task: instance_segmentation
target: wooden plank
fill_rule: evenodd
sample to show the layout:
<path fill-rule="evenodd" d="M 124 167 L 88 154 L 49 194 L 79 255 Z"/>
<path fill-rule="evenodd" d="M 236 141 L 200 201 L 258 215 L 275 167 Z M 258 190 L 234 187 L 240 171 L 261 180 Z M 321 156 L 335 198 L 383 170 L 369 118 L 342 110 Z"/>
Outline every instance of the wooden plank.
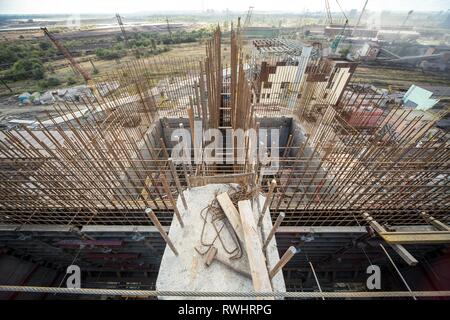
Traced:
<path fill-rule="evenodd" d="M 248 258 L 254 288 L 256 292 L 271 292 L 272 288 L 263 252 L 260 238 L 258 234 L 255 218 L 252 211 L 250 200 L 238 201 L 239 214 L 240 213 L 245 241 L 245 245 Z"/>
<path fill-rule="evenodd" d="M 233 204 L 227 192 L 224 192 L 216 197 L 221 207 L 228 219 L 236 234 L 240 241 L 244 244 L 245 242 L 242 226 L 241 219 L 239 213 Z"/>
<path fill-rule="evenodd" d="M 384 232 L 378 233 L 384 240 L 390 244 L 421 244 L 444 243 L 450 243 L 450 232 L 440 231 L 434 232 Z"/>

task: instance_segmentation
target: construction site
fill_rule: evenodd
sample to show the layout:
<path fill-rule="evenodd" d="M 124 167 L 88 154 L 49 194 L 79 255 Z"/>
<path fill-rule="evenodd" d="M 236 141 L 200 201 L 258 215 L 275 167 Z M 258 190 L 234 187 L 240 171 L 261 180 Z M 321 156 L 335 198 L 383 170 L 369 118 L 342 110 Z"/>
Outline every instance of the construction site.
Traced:
<path fill-rule="evenodd" d="M 450 113 L 448 104 L 431 113 L 408 107 L 414 99 L 395 101 L 368 85 L 353 80 L 360 63 L 332 53 L 324 55 L 322 46 L 283 37 L 248 40 L 243 37 L 252 15 L 252 7 L 244 19 L 231 22 L 230 32 L 224 33 L 218 25 L 204 45 L 203 57 L 137 59 L 118 64 L 110 72 L 93 75 L 74 60 L 69 50 L 46 27 L 41 30 L 84 80 L 91 91 L 77 101 L 57 101 L 53 113 L 0 130 L 0 300 L 22 299 L 319 299 L 447 299 L 450 295 L 449 265 L 450 157 L 450 132 L 435 125 Z M 127 30 L 120 24 L 125 40 Z"/>

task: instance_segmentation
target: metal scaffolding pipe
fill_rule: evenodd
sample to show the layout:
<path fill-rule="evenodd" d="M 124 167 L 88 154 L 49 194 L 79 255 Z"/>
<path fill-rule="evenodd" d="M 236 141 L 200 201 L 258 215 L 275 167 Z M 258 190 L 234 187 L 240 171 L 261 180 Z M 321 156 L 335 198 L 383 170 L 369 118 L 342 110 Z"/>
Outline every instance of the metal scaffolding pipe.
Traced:
<path fill-rule="evenodd" d="M 387 298 L 410 297 L 414 296 L 419 297 L 450 297 L 450 291 L 415 291 L 411 292 L 405 291 L 386 291 L 350 292 L 258 292 L 210 292 L 188 291 L 168 291 L 146 290 L 130 290 L 110 289 L 88 288 L 72 288 L 50 287 L 24 286 L 15 286 L 1 285 L 0 291 L 7 292 L 45 293 L 66 294 L 91 295 L 126 296 L 156 297 L 161 296 L 203 297 L 257 297 L 302 298 L 338 298 L 342 299 L 351 298 Z"/>

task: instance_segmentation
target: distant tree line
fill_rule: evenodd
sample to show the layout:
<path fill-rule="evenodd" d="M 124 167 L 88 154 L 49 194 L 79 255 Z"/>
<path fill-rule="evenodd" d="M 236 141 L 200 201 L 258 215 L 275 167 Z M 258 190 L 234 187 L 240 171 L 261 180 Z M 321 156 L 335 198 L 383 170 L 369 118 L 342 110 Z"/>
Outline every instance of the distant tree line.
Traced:
<path fill-rule="evenodd" d="M 156 33 L 142 32 L 131 34 L 128 40 L 129 45 L 133 50 L 136 57 L 149 56 L 157 55 L 170 50 L 171 49 L 167 46 L 172 44 L 191 43 L 199 41 L 211 35 L 211 31 L 205 28 L 191 31 L 177 31 L 170 33 Z M 100 48 L 95 51 L 98 58 L 106 60 L 115 59 L 119 59 L 127 54 L 125 46 L 125 42 L 122 36 L 118 34 L 117 39 L 118 43 L 111 48 Z"/>
<path fill-rule="evenodd" d="M 31 79 L 36 80 L 41 80 L 42 87 L 49 87 L 56 83 L 56 78 L 46 78 L 46 70 L 44 66 L 44 61 L 51 61 L 58 53 L 50 41 L 45 39 L 41 40 L 10 42 L 2 42 L 0 46 L 0 67 L 4 71 L 0 71 L 0 77 L 11 81 L 15 81 Z M 131 33 L 128 42 L 132 49 L 131 53 L 137 57 L 158 55 L 169 50 L 171 44 L 191 43 L 199 41 L 211 35 L 211 30 L 204 28 L 191 31 L 175 31 L 170 34 L 168 32 L 162 33 L 151 33 L 147 32 Z M 119 59 L 130 53 L 125 46 L 124 40 L 121 36 L 117 36 L 117 41 L 112 47 L 106 48 L 99 48 L 94 51 L 98 59 L 109 60 Z M 79 39 L 63 41 L 64 45 L 70 50 L 72 48 L 81 48 L 99 43 L 105 43 L 105 38 L 94 40 L 90 39 L 83 40 Z"/>

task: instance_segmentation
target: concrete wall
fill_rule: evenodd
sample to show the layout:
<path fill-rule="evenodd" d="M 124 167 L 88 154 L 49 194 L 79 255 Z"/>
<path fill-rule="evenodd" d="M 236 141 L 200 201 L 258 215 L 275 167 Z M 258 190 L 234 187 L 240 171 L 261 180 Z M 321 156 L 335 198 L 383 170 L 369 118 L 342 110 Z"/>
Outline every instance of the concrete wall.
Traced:
<path fill-rule="evenodd" d="M 292 122 L 292 118 L 284 117 L 276 118 L 266 117 L 256 119 L 260 122 L 260 128 L 267 129 L 268 131 L 268 141 L 271 141 L 270 130 L 273 129 L 280 129 L 280 146 L 286 145 L 291 129 Z M 161 121 L 161 136 L 164 140 L 166 145 L 169 149 L 173 147 L 177 142 L 175 141 L 171 141 L 171 137 L 174 130 L 179 129 L 179 124 L 182 123 L 184 127 L 189 130 L 189 120 L 182 118 L 162 118 Z"/>

